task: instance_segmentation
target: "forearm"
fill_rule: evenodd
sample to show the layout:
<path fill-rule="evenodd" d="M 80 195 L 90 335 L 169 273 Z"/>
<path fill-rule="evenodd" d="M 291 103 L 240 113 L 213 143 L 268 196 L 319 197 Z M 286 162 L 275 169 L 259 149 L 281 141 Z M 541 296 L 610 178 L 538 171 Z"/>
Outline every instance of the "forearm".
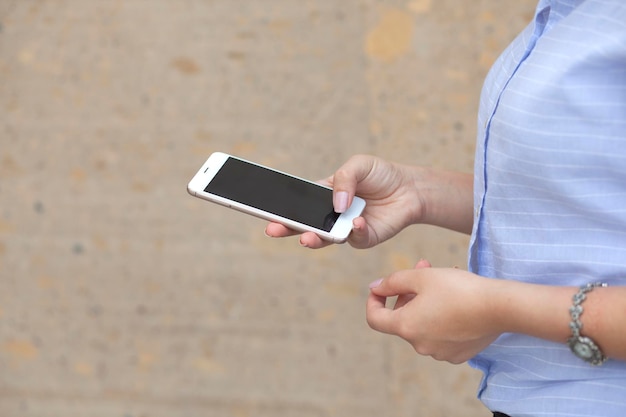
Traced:
<path fill-rule="evenodd" d="M 427 168 L 416 168 L 414 187 L 419 190 L 422 200 L 423 211 L 418 222 L 441 227 L 467 234 L 471 234 L 473 223 L 473 174 Z"/>
<path fill-rule="evenodd" d="M 492 305 L 490 318 L 499 333 L 506 332 L 520 333 L 565 344 L 572 333 L 569 327 L 570 319 L 569 309 L 572 305 L 572 296 L 578 291 L 578 287 L 562 287 L 530 284 L 504 280 L 490 280 L 490 288 L 485 296 Z M 581 334 L 594 340 L 606 356 L 615 359 L 626 360 L 626 312 L 626 287 L 609 287 L 607 288 L 598 288 L 587 294 L 587 298 L 582 305 L 584 309 L 581 319 L 583 326 Z"/>

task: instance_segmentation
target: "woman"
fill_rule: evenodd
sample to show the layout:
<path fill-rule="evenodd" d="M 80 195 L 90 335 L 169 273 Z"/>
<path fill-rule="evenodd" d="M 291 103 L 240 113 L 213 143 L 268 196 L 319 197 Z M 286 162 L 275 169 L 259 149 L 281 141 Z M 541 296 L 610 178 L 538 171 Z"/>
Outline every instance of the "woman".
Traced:
<path fill-rule="evenodd" d="M 516 417 L 546 415 L 623 417 L 626 412 L 626 164 L 626 3 L 622 0 L 540 0 L 533 21 L 502 54 L 488 74 L 481 96 L 474 175 L 394 164 L 371 156 L 354 156 L 326 180 L 334 189 L 335 211 L 344 211 L 356 193 L 369 203 L 362 217 L 355 220 L 349 243 L 356 248 L 369 248 L 391 238 L 410 224 L 424 223 L 471 234 L 468 270 L 433 268 L 424 260 L 413 270 L 399 271 L 372 283 L 366 311 L 368 323 L 376 330 L 405 338 L 418 353 L 454 363 L 467 362 L 485 372 L 478 396 L 494 414 Z M 310 232 L 300 235 L 301 245 L 317 249 L 328 244 Z M 294 234 L 280 224 L 268 224 L 266 234 L 277 237 Z M 385 308 L 386 297 L 399 296 L 393 309 Z"/>

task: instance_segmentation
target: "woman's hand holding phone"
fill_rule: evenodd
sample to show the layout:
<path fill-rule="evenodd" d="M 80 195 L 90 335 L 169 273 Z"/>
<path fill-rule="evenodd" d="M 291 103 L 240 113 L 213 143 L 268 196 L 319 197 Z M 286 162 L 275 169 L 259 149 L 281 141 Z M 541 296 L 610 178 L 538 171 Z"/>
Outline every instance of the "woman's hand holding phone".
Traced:
<path fill-rule="evenodd" d="M 355 248 L 370 248 L 394 236 L 407 226 L 420 221 L 422 217 L 423 207 L 419 190 L 416 186 L 416 168 L 395 164 L 376 157 L 364 155 L 356 155 L 351 158 L 331 176 L 319 183 L 333 188 L 333 203 L 336 212 L 343 212 L 351 203 L 356 194 L 366 200 L 367 204 L 361 216 L 354 219 L 352 232 L 348 238 L 348 243 Z M 322 248 L 332 243 L 322 239 L 313 232 L 305 232 L 300 235 L 300 245 L 311 248 Z M 278 223 L 269 223 L 266 228 L 266 235 L 273 237 L 283 237 L 300 234 Z"/>

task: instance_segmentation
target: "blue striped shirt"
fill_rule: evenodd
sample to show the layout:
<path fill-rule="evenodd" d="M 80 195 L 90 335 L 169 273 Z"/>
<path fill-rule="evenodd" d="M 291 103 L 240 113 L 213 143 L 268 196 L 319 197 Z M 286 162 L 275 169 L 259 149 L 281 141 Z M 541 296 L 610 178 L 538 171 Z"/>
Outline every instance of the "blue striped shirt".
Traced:
<path fill-rule="evenodd" d="M 501 55 L 488 75 L 481 95 L 474 188 L 476 218 L 469 249 L 469 268 L 478 275 L 549 285 L 577 285 L 602 280 L 612 285 L 626 285 L 626 0 L 541 0 L 531 23 Z M 573 355 L 565 343 L 555 343 L 519 334 L 504 334 L 469 363 L 484 372 L 478 396 L 489 409 L 506 413 L 514 417 L 565 416 L 626 417 L 626 362 L 610 360 L 600 367 L 593 367 Z"/>

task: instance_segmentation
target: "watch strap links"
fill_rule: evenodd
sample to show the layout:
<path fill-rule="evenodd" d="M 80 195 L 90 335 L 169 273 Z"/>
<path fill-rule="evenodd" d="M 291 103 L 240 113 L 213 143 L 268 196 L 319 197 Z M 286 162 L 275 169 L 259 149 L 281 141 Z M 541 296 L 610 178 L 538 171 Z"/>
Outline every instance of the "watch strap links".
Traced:
<path fill-rule="evenodd" d="M 572 334 L 568 340 L 568 344 L 573 353 L 578 357 L 596 366 L 604 363 L 607 359 L 597 345 L 591 338 L 583 336 L 581 332 L 583 325 L 581 317 L 584 310 L 582 303 L 587 299 L 587 294 L 596 288 L 601 287 L 607 287 L 609 284 L 597 282 L 599 283 L 589 283 L 579 287 L 579 291 L 572 297 L 573 303 L 569 310 L 571 320 L 569 324 Z"/>

